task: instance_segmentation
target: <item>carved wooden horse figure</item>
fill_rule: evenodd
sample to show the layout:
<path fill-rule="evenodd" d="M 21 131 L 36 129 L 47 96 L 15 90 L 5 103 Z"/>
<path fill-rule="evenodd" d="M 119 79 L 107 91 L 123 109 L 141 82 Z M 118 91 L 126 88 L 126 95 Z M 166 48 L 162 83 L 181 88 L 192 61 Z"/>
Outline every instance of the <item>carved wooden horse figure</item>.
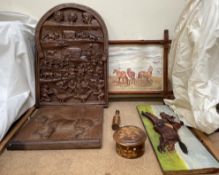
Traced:
<path fill-rule="evenodd" d="M 167 148 L 168 151 L 174 151 L 175 149 L 175 143 L 178 142 L 180 147 L 183 152 L 187 154 L 188 152 L 186 145 L 181 141 L 177 132 L 177 130 L 181 127 L 177 127 L 175 128 L 170 124 L 174 122 L 173 121 L 170 117 L 167 116 L 167 114 L 161 113 L 162 117 L 162 118 L 166 118 L 164 119 L 160 119 L 151 113 L 147 112 L 142 112 L 142 115 L 146 117 L 152 122 L 154 126 L 154 130 L 158 132 L 160 135 L 160 143 L 158 147 L 158 150 L 161 152 L 165 152 Z M 169 122 L 170 121 L 172 122 Z"/>

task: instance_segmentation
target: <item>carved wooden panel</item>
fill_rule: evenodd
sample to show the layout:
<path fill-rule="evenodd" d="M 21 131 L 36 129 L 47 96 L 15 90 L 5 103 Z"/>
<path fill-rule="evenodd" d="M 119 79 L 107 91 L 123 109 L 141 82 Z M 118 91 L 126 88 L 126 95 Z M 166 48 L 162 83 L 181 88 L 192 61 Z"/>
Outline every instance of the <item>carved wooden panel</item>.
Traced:
<path fill-rule="evenodd" d="M 62 4 L 50 10 L 42 17 L 37 26 L 36 31 L 37 60 L 36 69 L 36 73 L 37 105 L 56 105 L 87 104 L 99 104 L 106 105 L 108 101 L 107 88 L 107 69 L 108 47 L 108 39 L 106 26 L 100 16 L 90 8 L 75 4 Z"/>
<path fill-rule="evenodd" d="M 86 105 L 88 106 L 72 107 L 68 106 L 62 107 L 60 106 L 55 108 L 53 107 L 43 107 L 36 110 L 31 117 L 31 120 L 27 121 L 25 125 L 21 129 L 9 143 L 7 148 L 12 150 L 41 149 L 59 149 L 82 148 L 97 148 L 101 147 L 102 141 L 102 129 L 103 109 L 100 105 L 96 106 Z"/>
<path fill-rule="evenodd" d="M 107 85 L 107 68 L 108 46 L 108 39 L 106 27 L 100 16 L 90 8 L 75 4 L 63 4 L 53 8 L 44 15 L 40 20 L 36 29 L 36 45 L 37 49 L 36 70 L 36 97 L 38 110 L 30 116 L 30 119 L 14 138 L 9 142 L 8 149 L 56 149 L 79 148 L 101 148 L 102 138 L 103 105 L 106 106 L 108 102 Z"/>

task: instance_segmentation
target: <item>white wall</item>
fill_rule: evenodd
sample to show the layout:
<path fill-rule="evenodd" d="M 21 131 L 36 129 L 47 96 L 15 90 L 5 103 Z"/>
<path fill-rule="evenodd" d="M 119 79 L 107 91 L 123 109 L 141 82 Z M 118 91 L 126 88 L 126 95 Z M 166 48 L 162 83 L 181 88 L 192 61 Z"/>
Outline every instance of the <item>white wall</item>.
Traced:
<path fill-rule="evenodd" d="M 107 26 L 109 34 L 109 38 L 111 39 L 162 39 L 164 29 L 169 29 L 171 37 L 180 14 L 182 10 L 185 5 L 186 0 L 79 0 L 71 2 L 82 4 L 88 6 L 92 8 L 100 14 L 104 20 Z M 12 11 L 19 12 L 30 15 L 38 19 L 47 11 L 54 6 L 61 3 L 70 2 L 72 1 L 59 0 L 0 0 L 0 10 L 6 11 Z"/>

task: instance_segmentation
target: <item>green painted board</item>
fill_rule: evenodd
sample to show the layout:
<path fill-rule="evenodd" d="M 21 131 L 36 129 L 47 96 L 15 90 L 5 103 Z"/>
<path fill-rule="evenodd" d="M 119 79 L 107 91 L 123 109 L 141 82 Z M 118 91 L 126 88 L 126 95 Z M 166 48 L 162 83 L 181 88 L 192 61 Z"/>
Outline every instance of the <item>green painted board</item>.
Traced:
<path fill-rule="evenodd" d="M 141 119 L 146 130 L 151 143 L 158 160 L 163 171 L 164 172 L 188 172 L 189 175 L 189 171 L 193 172 L 197 170 L 199 172 L 202 170 L 208 170 L 214 169 L 214 170 L 219 168 L 219 164 L 217 161 L 208 151 L 186 126 L 182 126 L 179 130 L 178 133 L 181 139 L 186 145 L 188 149 L 189 153 L 184 155 L 179 146 L 177 142 L 175 145 L 175 151 L 170 152 L 160 153 L 157 148 L 159 144 L 159 140 L 160 136 L 154 129 L 153 125 L 150 120 L 145 117 L 141 115 L 141 112 L 150 112 L 159 117 L 160 112 L 165 112 L 171 115 L 177 116 L 170 110 L 168 106 L 164 105 L 138 105 L 137 108 Z"/>

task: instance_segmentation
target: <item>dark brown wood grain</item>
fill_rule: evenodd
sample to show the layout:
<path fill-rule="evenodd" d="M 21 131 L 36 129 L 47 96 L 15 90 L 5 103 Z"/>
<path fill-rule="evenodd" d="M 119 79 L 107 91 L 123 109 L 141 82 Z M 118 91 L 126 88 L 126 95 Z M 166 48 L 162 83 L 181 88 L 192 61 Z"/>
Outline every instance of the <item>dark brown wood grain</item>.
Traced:
<path fill-rule="evenodd" d="M 100 106 L 94 106 L 89 105 L 85 106 L 72 106 L 42 107 L 36 110 L 31 117 L 31 120 L 28 120 L 21 129 L 10 142 L 7 148 L 11 150 L 32 150 L 39 149 L 43 150 L 47 149 L 61 149 L 84 148 L 97 148 L 101 147 L 102 143 L 102 132 L 103 108 Z"/>
<path fill-rule="evenodd" d="M 107 69 L 108 59 L 108 37 L 106 25 L 98 13 L 88 7 L 71 3 L 67 3 L 56 6 L 47 12 L 39 21 L 36 28 L 36 33 L 35 37 L 37 54 L 35 70 L 36 78 L 36 103 L 37 109 L 23 127 L 8 144 L 8 149 L 22 149 L 26 150 L 33 149 L 60 149 L 83 148 L 100 148 L 102 143 L 103 107 L 108 105 Z"/>
<path fill-rule="evenodd" d="M 108 101 L 107 86 L 107 71 L 108 49 L 108 36 L 106 26 L 101 17 L 93 10 L 87 7 L 76 4 L 63 4 L 55 7 L 48 11 L 40 20 L 36 28 L 36 45 L 37 49 L 36 74 L 36 92 L 37 106 L 46 105 L 70 105 L 78 103 L 107 105 Z"/>
<path fill-rule="evenodd" d="M 164 49 L 163 53 L 164 57 L 163 60 L 164 58 L 163 65 L 163 80 L 164 78 L 163 84 L 164 82 L 163 86 L 164 86 L 163 90 L 163 94 L 164 98 L 167 98 L 168 96 L 168 57 L 170 46 L 169 38 L 169 34 L 168 30 L 164 30 Z"/>

